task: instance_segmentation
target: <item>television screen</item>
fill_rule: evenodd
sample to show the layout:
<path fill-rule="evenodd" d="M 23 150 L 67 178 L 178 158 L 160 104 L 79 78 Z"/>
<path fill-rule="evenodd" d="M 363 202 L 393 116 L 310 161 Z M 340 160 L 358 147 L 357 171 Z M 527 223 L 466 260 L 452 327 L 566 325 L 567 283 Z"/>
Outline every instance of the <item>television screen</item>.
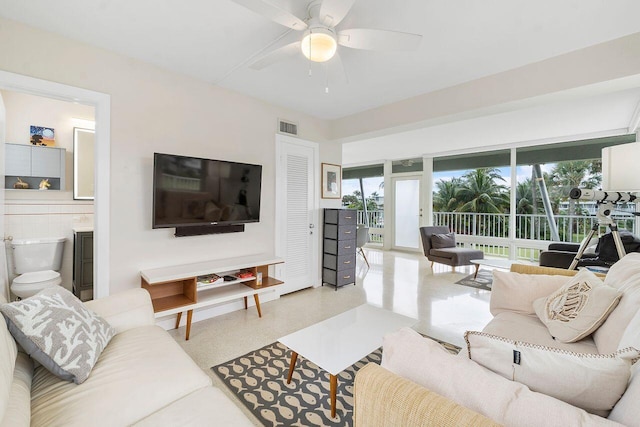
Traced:
<path fill-rule="evenodd" d="M 262 166 L 224 161 L 155 153 L 154 158 L 154 183 L 153 228 L 163 228 L 199 225 L 238 224 L 260 221 L 261 176 Z"/>

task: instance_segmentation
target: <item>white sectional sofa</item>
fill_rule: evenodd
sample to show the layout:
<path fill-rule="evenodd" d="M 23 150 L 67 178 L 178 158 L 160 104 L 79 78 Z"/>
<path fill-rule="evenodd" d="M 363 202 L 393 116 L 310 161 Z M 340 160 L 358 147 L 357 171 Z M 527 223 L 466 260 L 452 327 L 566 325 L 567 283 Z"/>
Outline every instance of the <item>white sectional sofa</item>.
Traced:
<path fill-rule="evenodd" d="M 55 377 L 42 366 L 35 366 L 29 356 L 19 350 L 4 321 L 0 322 L 0 427 L 41 426 L 202 426 L 253 426 L 236 405 L 218 389 L 212 387 L 210 378 L 196 365 L 166 331 L 155 325 L 151 303 L 147 290 L 133 289 L 109 297 L 86 303 L 87 307 L 102 317 L 115 328 L 116 333 L 102 353 L 86 381 L 79 385 Z"/>
<path fill-rule="evenodd" d="M 575 343 L 564 343 L 554 339 L 535 313 L 533 301 L 550 295 L 570 279 L 558 275 L 571 275 L 575 272 L 544 267 L 515 266 L 511 268 L 528 274 L 509 272 L 495 273 L 490 306 L 494 317 L 479 335 L 488 334 L 518 341 L 516 347 L 525 348 L 522 342 L 533 344 L 533 349 L 576 358 L 580 352 L 588 367 L 584 375 L 575 375 L 576 359 L 558 367 L 555 359 L 547 364 L 538 363 L 538 370 L 546 375 L 556 365 L 553 377 L 547 380 L 551 387 L 551 393 L 534 392 L 530 388 L 472 360 L 466 347 L 456 356 L 451 355 L 435 342 L 408 329 L 387 336 L 384 341 L 382 366 L 369 364 L 358 372 L 355 382 L 354 402 L 356 426 L 418 425 L 451 426 L 490 426 L 497 425 L 520 426 L 640 426 L 640 362 L 632 364 L 631 356 L 619 370 L 623 373 L 610 382 L 613 375 L 608 370 L 599 372 L 609 376 L 603 380 L 600 376 L 600 387 L 589 387 L 585 378 L 595 374 L 603 360 L 612 360 L 611 354 L 627 349 L 635 357 L 640 346 L 640 253 L 631 253 L 614 265 L 604 280 L 605 284 L 618 290 L 622 295 L 617 306 L 596 331 Z M 622 396 L 612 409 L 587 411 L 566 402 L 574 398 L 580 399 L 589 394 L 598 405 L 615 388 L 612 384 L 616 382 Z M 563 400 L 551 396 L 557 389 L 572 383 L 587 384 L 584 388 Z M 520 359 L 516 362 L 515 358 L 502 361 L 502 367 L 517 376 L 520 371 Z M 488 351 L 488 358 L 497 360 L 502 356 L 496 351 Z M 588 368 L 593 360 L 593 369 Z"/>

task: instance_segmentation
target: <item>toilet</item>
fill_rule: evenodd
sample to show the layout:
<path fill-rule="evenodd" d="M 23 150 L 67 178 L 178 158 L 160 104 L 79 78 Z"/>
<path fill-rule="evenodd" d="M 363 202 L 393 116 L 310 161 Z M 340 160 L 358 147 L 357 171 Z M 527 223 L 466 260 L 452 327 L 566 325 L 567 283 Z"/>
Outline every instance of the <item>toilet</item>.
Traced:
<path fill-rule="evenodd" d="M 46 288 L 60 285 L 62 281 L 59 271 L 62 265 L 62 260 L 65 238 L 49 238 L 45 239 L 15 239 L 10 242 L 13 250 L 13 258 L 14 272 L 19 275 L 12 281 L 11 290 L 16 296 L 23 299 L 33 295 Z"/>

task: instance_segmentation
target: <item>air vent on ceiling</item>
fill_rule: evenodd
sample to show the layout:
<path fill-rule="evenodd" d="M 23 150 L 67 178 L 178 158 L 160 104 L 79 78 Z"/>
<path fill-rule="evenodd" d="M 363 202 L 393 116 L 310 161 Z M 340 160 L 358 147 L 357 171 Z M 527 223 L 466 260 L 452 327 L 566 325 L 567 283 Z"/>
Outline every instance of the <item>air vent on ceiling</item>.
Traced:
<path fill-rule="evenodd" d="M 279 120 L 279 132 L 285 134 L 294 135 L 298 136 L 298 125 L 295 123 L 290 122 L 282 120 Z"/>

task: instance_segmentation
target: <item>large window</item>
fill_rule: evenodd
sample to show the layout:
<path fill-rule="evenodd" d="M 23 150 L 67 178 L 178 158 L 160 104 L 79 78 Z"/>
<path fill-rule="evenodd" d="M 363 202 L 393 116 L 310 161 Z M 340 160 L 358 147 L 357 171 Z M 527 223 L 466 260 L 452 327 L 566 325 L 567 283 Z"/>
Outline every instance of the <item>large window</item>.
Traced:
<path fill-rule="evenodd" d="M 447 225 L 458 234 L 476 236 L 508 237 L 510 201 L 510 183 L 509 150 L 502 150 L 487 153 L 445 157 L 434 159 L 433 194 L 434 225 Z"/>
<path fill-rule="evenodd" d="M 516 238 L 521 239 L 562 241 L 567 242 L 581 242 L 597 220 L 596 216 L 597 206 L 595 201 L 574 200 L 569 197 L 570 190 L 575 187 L 594 189 L 601 189 L 602 173 L 601 152 L 603 147 L 636 141 L 634 134 L 625 136 L 576 141 L 567 143 L 518 148 L 516 152 L 517 174 L 516 199 Z M 622 212 L 629 207 L 617 206 L 622 211 L 613 213 L 621 228 L 633 227 L 632 215 Z"/>
<path fill-rule="evenodd" d="M 344 169 L 343 173 L 342 190 L 343 194 L 342 203 L 344 207 L 358 210 L 358 224 L 366 224 L 370 229 L 370 237 L 372 242 L 382 243 L 383 239 L 384 223 L 384 188 L 383 165 L 372 165 L 370 166 Z"/>

